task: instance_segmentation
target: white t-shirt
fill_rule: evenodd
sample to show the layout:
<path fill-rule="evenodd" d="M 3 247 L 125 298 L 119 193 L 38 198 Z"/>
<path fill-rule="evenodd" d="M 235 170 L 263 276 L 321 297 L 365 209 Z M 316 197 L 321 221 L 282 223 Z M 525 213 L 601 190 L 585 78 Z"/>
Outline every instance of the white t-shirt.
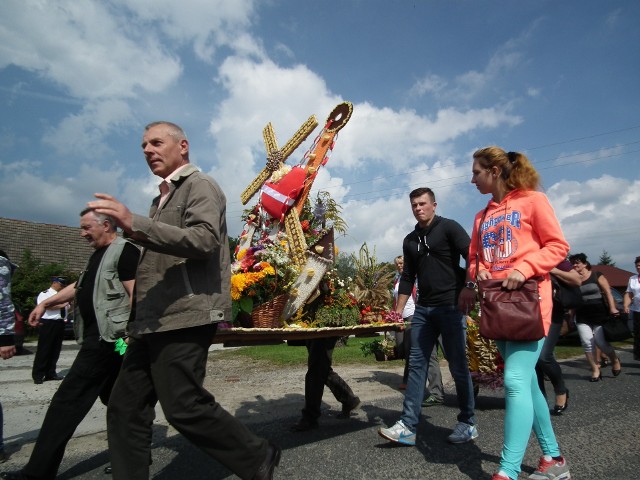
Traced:
<path fill-rule="evenodd" d="M 415 309 L 415 304 L 413 296 L 414 295 L 410 295 L 404 308 L 402 314 L 403 319 L 413 316 Z M 399 278 L 398 276 L 394 282 L 394 298 L 397 302 L 398 295 L 399 283 Z"/>
<path fill-rule="evenodd" d="M 62 320 L 61 309 L 47 309 L 43 315 L 41 319 L 52 320 Z M 57 291 L 50 287 L 49 289 L 40 293 L 37 298 L 37 303 L 39 304 L 58 293 Z"/>
<path fill-rule="evenodd" d="M 632 302 L 630 306 L 630 310 L 636 312 L 640 312 L 640 282 L 637 274 L 630 277 L 626 291 L 627 293 L 631 293 L 633 297 Z"/>

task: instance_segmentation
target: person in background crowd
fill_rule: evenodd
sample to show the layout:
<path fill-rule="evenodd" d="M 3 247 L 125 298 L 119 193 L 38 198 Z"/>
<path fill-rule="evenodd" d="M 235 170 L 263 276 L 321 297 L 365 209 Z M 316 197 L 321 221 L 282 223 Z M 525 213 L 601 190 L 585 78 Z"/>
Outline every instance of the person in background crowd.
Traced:
<path fill-rule="evenodd" d="M 3 250 L 0 250 L 0 356 L 5 360 L 12 358 L 16 353 L 14 333 L 15 329 L 15 308 L 11 296 L 12 276 L 16 266 L 10 262 L 9 257 Z M 7 457 L 4 446 L 3 427 L 3 414 L 2 405 L 0 401 L 0 463 L 4 463 L 7 459 Z"/>
<path fill-rule="evenodd" d="M 595 356 L 595 347 L 598 346 L 607 356 L 611 362 L 613 377 L 619 376 L 621 372 L 621 363 L 614 349 L 605 338 L 602 325 L 607 322 L 610 316 L 619 314 L 612 296 L 609 283 L 604 275 L 591 269 L 591 265 L 583 252 L 570 256 L 569 260 L 581 278 L 581 284 L 582 304 L 576 310 L 576 324 L 586 358 L 591 368 L 590 382 L 597 382 L 603 379 L 600 365 Z"/>
<path fill-rule="evenodd" d="M 640 360 L 640 256 L 635 258 L 635 267 L 638 274 L 632 275 L 629 279 L 627 288 L 625 292 L 623 306 L 624 310 L 629 316 L 630 329 L 633 333 L 633 352 L 635 360 Z"/>
<path fill-rule="evenodd" d="M 427 380 L 427 386 L 425 392 L 425 398 L 422 403 L 422 407 L 428 407 L 443 404 L 444 400 L 444 389 L 438 356 L 438 344 L 441 348 L 441 338 L 439 337 L 429 360 L 429 366 Z M 415 286 L 408 300 L 402 313 L 402 317 L 405 323 L 405 328 L 403 332 L 396 332 L 397 343 L 401 343 L 403 351 L 405 363 L 402 382 L 398 389 L 405 390 L 408 378 L 411 337 L 411 322 L 415 309 L 415 301 L 417 297 L 417 291 Z M 397 269 L 397 273 L 393 284 L 394 310 L 398 300 L 398 290 L 400 278 L 404 267 L 404 257 L 400 255 L 393 259 Z"/>
<path fill-rule="evenodd" d="M 549 272 L 564 259 L 569 249 L 554 212 L 546 196 L 539 191 L 540 177 L 528 158 L 520 152 L 507 152 L 495 145 L 474 151 L 471 181 L 482 195 L 491 194 L 487 207 L 476 214 L 469 251 L 469 258 L 478 259 L 478 268 L 475 262 L 469 262 L 469 276 L 478 280 L 503 279 L 502 287 L 508 290 L 520 289 L 527 279 L 534 278 L 538 281 L 541 313 L 545 332 L 550 330 L 552 306 L 552 293 Z M 534 341 L 495 341 L 504 362 L 505 415 L 504 424 L 504 440 L 498 472 L 493 475 L 492 480 L 514 480 L 518 478 L 532 428 L 543 453 L 535 472 L 528 478 L 533 480 L 570 479 L 569 467 L 559 448 L 551 422 L 548 405 L 537 383 L 535 368 L 545 339 Z"/>
<path fill-rule="evenodd" d="M 561 368 L 554 355 L 554 350 L 559 338 L 565 316 L 567 312 L 561 303 L 554 296 L 553 301 L 551 323 L 548 333 L 541 351 L 539 360 L 536 365 L 536 372 L 540 389 L 546 398 L 545 377 L 546 375 L 554 387 L 555 397 L 555 404 L 550 413 L 553 415 L 560 415 L 568 408 L 569 396 L 569 391 L 565 384 Z M 550 273 L 555 278 L 557 282 L 562 282 L 569 286 L 579 287 L 581 282 L 579 276 L 568 260 L 563 260 L 559 265 L 551 270 Z"/>
<path fill-rule="evenodd" d="M 327 386 L 334 396 L 342 405 L 341 418 L 349 418 L 351 412 L 360 405 L 360 398 L 356 396 L 345 380 L 332 368 L 332 357 L 334 349 L 340 337 L 330 337 L 306 340 L 305 344 L 308 353 L 307 370 L 305 377 L 305 403 L 300 420 L 291 427 L 292 432 L 302 432 L 318 428 L 324 387 Z"/>
<path fill-rule="evenodd" d="M 67 301 L 56 305 L 52 305 L 49 309 L 45 310 L 38 322 L 39 330 L 37 348 L 34 360 L 32 372 L 32 377 L 35 384 L 41 384 L 45 381 L 54 380 L 62 380 L 63 377 L 59 375 L 56 371 L 57 362 L 59 358 L 62 346 L 64 335 L 64 321 L 66 314 Z M 40 293 L 37 297 L 37 304 L 39 304 L 56 294 L 67 285 L 67 281 L 62 277 L 57 276 L 52 278 L 52 284 L 48 289 Z"/>
<path fill-rule="evenodd" d="M 147 480 L 149 476 L 149 460 L 155 407 L 158 400 L 169 423 L 204 452 L 224 465 L 241 478 L 258 480 L 271 479 L 281 456 L 280 448 L 257 436 L 224 409 L 203 386 L 209 349 L 219 322 L 231 321 L 231 284 L 230 255 L 226 221 L 226 199 L 218 184 L 189 162 L 189 143 L 183 129 L 171 122 L 161 121 L 145 126 L 141 147 L 147 163 L 153 174 L 161 178 L 160 194 L 153 199 L 149 216 L 133 214 L 126 206 L 110 195 L 99 193 L 87 206 L 98 213 L 112 216 L 127 236 L 144 247 L 137 270 L 132 316 L 127 326 L 129 342 L 121 371 L 114 385 L 107 412 L 108 437 L 114 480 Z"/>
<path fill-rule="evenodd" d="M 76 312 L 74 326 L 80 349 L 69 371 L 51 400 L 28 462 L 22 470 L 1 474 L 4 480 L 46 480 L 55 478 L 63 458 L 67 444 L 78 427 L 99 397 L 106 406 L 122 362 L 121 354 L 114 349 L 114 343 L 125 335 L 124 329 L 129 316 L 139 251 L 133 244 L 117 236 L 115 220 L 85 208 L 80 215 L 80 234 L 95 250 L 89 259 L 86 267 L 79 279 L 37 305 L 30 315 L 29 323 L 35 325 L 49 306 L 70 302 L 75 298 Z"/>
<path fill-rule="evenodd" d="M 466 319 L 464 313 L 471 311 L 475 304 L 475 285 L 465 284 L 465 270 L 459 266 L 461 258 L 468 260 L 469 235 L 457 222 L 436 215 L 435 193 L 430 188 L 417 188 L 409 194 L 412 211 L 417 222 L 414 230 L 406 236 L 403 242 L 404 265 L 398 288 L 398 298 L 394 312 L 401 315 L 417 281 L 419 292 L 412 322 L 408 381 L 401 417 L 392 427 L 378 429 L 379 435 L 392 442 L 415 446 L 417 428 L 423 402 L 429 362 L 439 336 L 441 336 L 445 354 L 455 383 L 459 409 L 456 425 L 447 440 L 452 443 L 466 443 L 478 437 L 473 387 L 466 354 Z"/>

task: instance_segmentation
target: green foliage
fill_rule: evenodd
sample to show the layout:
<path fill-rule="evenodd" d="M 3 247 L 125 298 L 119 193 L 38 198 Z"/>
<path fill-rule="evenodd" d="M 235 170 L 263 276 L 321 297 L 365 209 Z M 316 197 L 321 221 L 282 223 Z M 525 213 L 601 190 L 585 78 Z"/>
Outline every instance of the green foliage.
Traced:
<path fill-rule="evenodd" d="M 77 275 L 71 271 L 67 265 L 54 263 L 44 264 L 39 260 L 27 249 L 24 252 L 19 262 L 16 262 L 19 266 L 12 279 L 12 299 L 17 308 L 25 315 L 33 309 L 35 305 L 35 298 L 41 292 L 49 287 L 53 276 L 63 276 L 71 283 L 77 280 Z"/>
<path fill-rule="evenodd" d="M 364 356 L 375 355 L 376 352 L 379 352 L 385 355 L 389 356 L 393 356 L 395 353 L 396 342 L 394 337 L 385 335 L 383 339 L 376 339 L 370 342 L 360 344 L 360 350 Z"/>
<path fill-rule="evenodd" d="M 347 233 L 348 226 L 344 219 L 341 217 L 342 207 L 332 198 L 328 192 L 324 191 L 319 191 L 314 204 L 314 214 L 323 213 L 324 218 L 322 227 L 325 228 L 327 224 L 332 225 L 335 233 L 339 235 L 343 235 Z"/>
<path fill-rule="evenodd" d="M 238 349 L 215 351 L 215 361 L 224 364 L 224 356 L 239 356 L 246 357 L 248 361 L 263 362 L 267 364 L 264 368 L 275 367 L 306 367 L 308 355 L 306 347 L 289 347 L 285 342 L 277 345 L 246 346 Z M 371 338 L 351 337 L 345 346 L 336 345 L 333 355 L 333 365 L 357 364 L 370 365 L 375 365 L 376 369 L 385 368 L 393 368 L 398 365 L 393 362 L 376 362 L 375 358 L 371 356 L 363 358 L 361 345 L 371 343 Z"/>
<path fill-rule="evenodd" d="M 352 255 L 355 269 L 355 275 L 353 289 L 353 293 L 359 305 L 363 308 L 368 306 L 375 310 L 385 310 L 389 308 L 391 297 L 391 290 L 395 272 L 395 268 L 388 263 L 378 263 L 375 253 L 375 247 L 373 253 L 370 252 L 366 243 L 361 246 L 358 256 Z"/>
<path fill-rule="evenodd" d="M 598 264 L 602 265 L 606 265 L 610 266 L 615 267 L 615 263 L 612 258 L 605 249 L 603 251 L 599 259 L 599 260 Z"/>
<path fill-rule="evenodd" d="M 357 307 L 355 306 L 346 307 L 337 305 L 330 305 L 319 308 L 316 312 L 313 327 L 330 327 L 353 326 L 360 324 L 360 313 Z"/>
<path fill-rule="evenodd" d="M 356 273 L 356 269 L 354 261 L 354 257 L 352 255 L 341 252 L 336 256 L 335 266 L 339 278 L 345 281 L 349 280 L 354 278 Z"/>

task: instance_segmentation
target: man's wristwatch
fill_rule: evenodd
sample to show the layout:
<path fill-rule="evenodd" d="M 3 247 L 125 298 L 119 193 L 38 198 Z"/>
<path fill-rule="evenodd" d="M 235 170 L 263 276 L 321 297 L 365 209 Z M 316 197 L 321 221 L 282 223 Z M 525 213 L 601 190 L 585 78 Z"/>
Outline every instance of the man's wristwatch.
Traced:
<path fill-rule="evenodd" d="M 477 287 L 477 283 L 476 283 L 472 281 L 469 281 L 465 283 L 465 287 L 470 289 L 475 290 Z"/>

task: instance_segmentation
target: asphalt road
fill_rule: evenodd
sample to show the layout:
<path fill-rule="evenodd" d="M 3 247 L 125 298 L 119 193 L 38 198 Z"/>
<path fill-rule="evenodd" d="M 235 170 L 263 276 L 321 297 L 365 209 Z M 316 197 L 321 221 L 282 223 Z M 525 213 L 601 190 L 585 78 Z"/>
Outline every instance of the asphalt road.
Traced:
<path fill-rule="evenodd" d="M 283 450 L 282 460 L 274 478 L 310 479 L 489 479 L 496 470 L 501 449 L 504 400 L 502 390 L 481 389 L 477 404 L 480 436 L 476 441 L 461 445 L 449 445 L 445 439 L 454 424 L 457 411 L 452 387 L 448 381 L 445 405 L 424 409 L 416 448 L 391 445 L 376 434 L 380 425 L 391 425 L 398 417 L 402 399 L 401 392 L 366 401 L 350 420 L 338 420 L 335 404 L 327 405 L 318 430 L 302 433 L 289 433 L 289 427 L 298 419 L 299 411 L 288 407 L 282 409 L 277 390 L 266 400 L 254 391 L 234 413 L 256 433 L 279 444 Z M 634 361 L 629 348 L 620 351 L 624 371 L 617 379 L 612 376 L 610 368 L 603 370 L 604 382 L 590 383 L 585 359 L 579 358 L 563 362 L 563 369 L 570 392 L 570 406 L 564 415 L 552 419 L 563 453 L 569 461 L 573 479 L 627 480 L 640 478 L 640 362 Z M 30 452 L 48 399 L 55 389 L 55 382 L 47 382 L 42 386 L 33 386 L 28 373 L 33 356 L 25 355 L 0 364 L 0 389 L 5 418 L 5 442 L 12 459 L 0 467 L 1 471 L 16 469 L 22 465 Z M 218 479 L 237 478 L 217 462 L 201 453 L 169 427 L 159 411 L 154 429 L 152 479 Z M 69 444 L 58 478 L 105 479 L 102 469 L 108 462 L 103 408 L 98 402 Z M 360 375 L 351 376 L 349 382 L 357 393 L 359 382 L 379 382 L 394 386 L 400 382 L 401 367 L 393 369 L 363 369 Z M 540 451 L 532 435 L 520 478 L 526 478 L 537 464 Z M 60 363 L 70 365 L 75 349 L 67 344 Z M 265 392 L 271 389 L 264 385 Z"/>

